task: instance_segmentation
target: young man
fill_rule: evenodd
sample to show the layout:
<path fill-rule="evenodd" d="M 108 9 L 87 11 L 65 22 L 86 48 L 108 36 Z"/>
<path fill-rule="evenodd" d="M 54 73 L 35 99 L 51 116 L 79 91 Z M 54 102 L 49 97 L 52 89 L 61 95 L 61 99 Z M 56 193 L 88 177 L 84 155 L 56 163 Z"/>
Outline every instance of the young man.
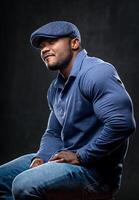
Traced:
<path fill-rule="evenodd" d="M 0 167 L 0 199 L 17 199 L 15 200 L 26 199 L 70 199 L 112 199 L 120 188 L 123 163 L 128 146 L 129 136 L 135 131 L 135 124 L 133 114 L 132 102 L 127 92 L 114 67 L 109 63 L 97 58 L 88 56 L 86 51 L 81 46 L 81 38 L 79 30 L 74 24 L 64 21 L 53 21 L 41 27 L 31 34 L 31 43 L 33 47 L 40 49 L 42 59 L 49 70 L 58 70 L 58 76 L 51 84 L 48 91 L 48 101 L 51 111 L 47 128 L 41 140 L 40 147 L 37 153 L 23 156 Z"/>

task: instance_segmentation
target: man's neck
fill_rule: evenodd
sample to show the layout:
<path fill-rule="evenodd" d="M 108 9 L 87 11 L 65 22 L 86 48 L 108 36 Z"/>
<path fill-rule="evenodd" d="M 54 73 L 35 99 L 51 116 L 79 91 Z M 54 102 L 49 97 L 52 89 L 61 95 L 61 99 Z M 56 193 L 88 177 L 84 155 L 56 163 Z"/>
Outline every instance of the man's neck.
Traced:
<path fill-rule="evenodd" d="M 71 60 L 71 61 L 66 68 L 60 70 L 60 74 L 62 75 L 65 80 L 68 79 L 69 76 L 73 66 L 74 61 L 76 57 L 79 52 L 78 50 L 77 52 L 75 52 Z"/>

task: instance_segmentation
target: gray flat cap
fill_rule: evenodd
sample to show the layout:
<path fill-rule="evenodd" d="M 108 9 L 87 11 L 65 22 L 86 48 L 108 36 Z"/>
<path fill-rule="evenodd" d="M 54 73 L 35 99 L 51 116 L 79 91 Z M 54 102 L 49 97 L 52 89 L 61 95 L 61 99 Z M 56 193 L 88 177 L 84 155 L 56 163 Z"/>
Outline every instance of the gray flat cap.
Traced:
<path fill-rule="evenodd" d="M 30 41 L 33 47 L 38 48 L 39 48 L 40 42 L 41 42 L 43 38 L 60 38 L 68 36 L 72 38 L 78 38 L 80 41 L 81 43 L 81 38 L 80 33 L 77 27 L 73 24 L 69 22 L 65 21 L 53 21 L 41 27 L 35 31 L 31 34 Z"/>

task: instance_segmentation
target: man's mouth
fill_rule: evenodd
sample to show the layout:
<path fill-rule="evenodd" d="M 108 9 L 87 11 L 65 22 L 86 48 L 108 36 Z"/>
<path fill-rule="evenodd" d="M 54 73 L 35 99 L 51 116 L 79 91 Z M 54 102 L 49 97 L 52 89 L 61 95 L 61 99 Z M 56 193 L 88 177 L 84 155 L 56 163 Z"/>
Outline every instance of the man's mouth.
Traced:
<path fill-rule="evenodd" d="M 43 56 L 43 60 L 45 61 L 49 58 L 55 55 L 52 54 L 48 54 Z"/>

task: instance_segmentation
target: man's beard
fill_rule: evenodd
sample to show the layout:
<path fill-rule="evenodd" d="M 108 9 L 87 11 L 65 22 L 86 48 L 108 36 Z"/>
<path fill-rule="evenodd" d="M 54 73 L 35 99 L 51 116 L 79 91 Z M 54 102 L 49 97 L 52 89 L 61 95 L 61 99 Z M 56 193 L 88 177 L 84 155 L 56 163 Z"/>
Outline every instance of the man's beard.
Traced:
<path fill-rule="evenodd" d="M 69 56 L 67 58 L 60 62 L 55 64 L 50 64 L 49 66 L 49 63 L 45 62 L 46 67 L 50 70 L 54 71 L 58 70 L 62 70 L 66 68 L 71 61 L 72 57 L 72 54 L 69 54 Z"/>

